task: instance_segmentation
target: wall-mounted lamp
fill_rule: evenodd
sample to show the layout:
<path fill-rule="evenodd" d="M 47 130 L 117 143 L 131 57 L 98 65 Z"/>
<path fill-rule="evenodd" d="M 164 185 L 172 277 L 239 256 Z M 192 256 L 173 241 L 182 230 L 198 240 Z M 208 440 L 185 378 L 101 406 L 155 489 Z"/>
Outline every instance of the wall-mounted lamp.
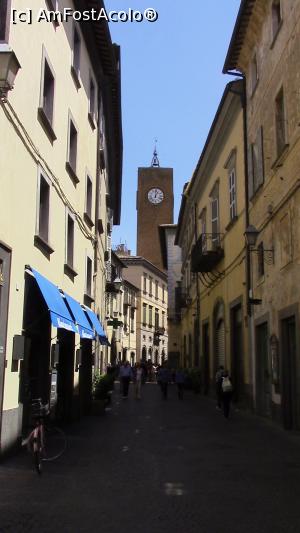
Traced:
<path fill-rule="evenodd" d="M 106 284 L 106 293 L 116 293 L 120 292 L 122 286 L 123 280 L 120 278 L 116 278 L 112 281 L 108 281 Z"/>
<path fill-rule="evenodd" d="M 21 67 L 19 62 L 15 54 L 11 48 L 6 44 L 0 44 L 0 97 L 6 97 L 9 90 L 13 88 L 15 78 L 18 72 Z"/>
<path fill-rule="evenodd" d="M 270 249 L 265 249 L 262 245 L 258 248 L 254 248 L 256 244 L 258 236 L 260 232 L 253 225 L 249 225 L 246 229 L 244 234 L 246 242 L 249 248 L 249 251 L 255 253 L 260 254 L 264 262 L 269 263 L 274 263 L 274 248 Z"/>

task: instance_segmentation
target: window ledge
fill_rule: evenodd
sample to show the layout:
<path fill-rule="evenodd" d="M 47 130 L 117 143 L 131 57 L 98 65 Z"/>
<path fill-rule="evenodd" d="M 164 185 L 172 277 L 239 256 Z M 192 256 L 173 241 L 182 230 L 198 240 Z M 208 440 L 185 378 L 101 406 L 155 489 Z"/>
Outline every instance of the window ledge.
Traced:
<path fill-rule="evenodd" d="M 289 147 L 289 145 L 290 144 L 286 143 L 281 151 L 281 152 L 277 158 L 276 158 L 271 167 L 273 169 L 277 168 L 283 165 L 284 160 L 286 159 Z"/>
<path fill-rule="evenodd" d="M 64 265 L 64 273 L 70 276 L 75 277 L 79 274 L 78 273 L 70 264 L 66 263 Z"/>
<path fill-rule="evenodd" d="M 67 160 L 66 165 L 66 169 L 73 182 L 76 184 L 80 181 L 76 173 L 69 162 Z"/>
<path fill-rule="evenodd" d="M 42 126 L 50 141 L 53 143 L 57 138 L 52 127 L 51 123 L 44 110 L 42 107 L 38 107 L 38 119 Z"/>
<path fill-rule="evenodd" d="M 270 49 L 274 49 L 273 48 L 277 39 L 277 37 L 280 31 L 283 24 L 283 19 L 281 19 L 280 24 L 279 24 L 277 29 L 273 37 L 270 47 Z"/>
<path fill-rule="evenodd" d="M 86 212 L 84 212 L 84 219 L 87 224 L 90 228 L 94 227 L 94 223 L 91 218 L 89 214 Z"/>
<path fill-rule="evenodd" d="M 87 293 L 84 293 L 84 302 L 87 306 L 88 305 L 94 302 L 94 298 L 92 297 L 93 296 Z"/>
<path fill-rule="evenodd" d="M 226 227 L 225 228 L 226 231 L 228 231 L 234 226 L 238 219 L 238 217 L 236 214 L 230 221 Z"/>
<path fill-rule="evenodd" d="M 81 88 L 81 83 L 79 77 L 79 71 L 76 71 L 76 70 L 72 64 L 71 69 L 71 74 L 75 85 L 77 90 Z"/>
<path fill-rule="evenodd" d="M 34 237 L 34 243 L 38 248 L 42 248 L 43 251 L 50 255 L 55 252 L 54 251 L 54 250 L 46 240 L 38 234 L 37 233 Z"/>
<path fill-rule="evenodd" d="M 92 115 L 89 111 L 88 115 L 88 119 L 91 127 L 93 131 L 94 129 L 95 131 L 96 127 L 94 119 L 94 115 Z"/>

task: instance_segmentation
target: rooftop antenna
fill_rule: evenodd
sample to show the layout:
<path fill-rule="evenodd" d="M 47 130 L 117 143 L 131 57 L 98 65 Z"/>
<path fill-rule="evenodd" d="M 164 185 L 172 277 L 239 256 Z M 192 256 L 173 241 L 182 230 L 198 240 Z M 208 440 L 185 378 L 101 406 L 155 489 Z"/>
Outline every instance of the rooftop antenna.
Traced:
<path fill-rule="evenodd" d="M 153 156 L 151 164 L 152 167 L 159 167 L 160 165 L 158 157 L 157 148 L 157 139 L 155 139 L 155 142 Z"/>

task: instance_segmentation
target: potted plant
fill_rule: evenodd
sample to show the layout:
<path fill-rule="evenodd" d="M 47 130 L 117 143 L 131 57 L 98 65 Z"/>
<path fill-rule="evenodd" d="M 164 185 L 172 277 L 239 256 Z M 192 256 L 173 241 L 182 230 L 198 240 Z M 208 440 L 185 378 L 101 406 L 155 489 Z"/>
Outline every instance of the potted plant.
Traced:
<path fill-rule="evenodd" d="M 98 372 L 94 374 L 93 383 L 93 406 L 92 410 L 93 414 L 98 415 L 105 413 L 105 407 L 110 404 L 111 400 L 111 394 L 113 389 L 114 381 L 114 376 L 107 374 L 101 376 Z"/>

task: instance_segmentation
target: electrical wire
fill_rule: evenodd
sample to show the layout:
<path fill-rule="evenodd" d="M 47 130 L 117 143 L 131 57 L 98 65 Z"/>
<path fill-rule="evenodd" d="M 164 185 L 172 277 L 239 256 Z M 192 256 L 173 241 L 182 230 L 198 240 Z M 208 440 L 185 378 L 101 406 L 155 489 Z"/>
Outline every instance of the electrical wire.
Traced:
<path fill-rule="evenodd" d="M 80 214 L 73 206 L 63 190 L 59 180 L 50 167 L 44 157 L 43 157 L 31 138 L 14 109 L 8 100 L 4 99 L 0 99 L 1 106 L 7 118 L 12 124 L 18 135 L 35 162 L 35 163 L 40 165 L 49 177 L 58 195 L 65 205 L 75 217 L 79 227 L 84 236 L 95 245 L 96 241 L 95 236 L 87 229 L 84 221 Z"/>

